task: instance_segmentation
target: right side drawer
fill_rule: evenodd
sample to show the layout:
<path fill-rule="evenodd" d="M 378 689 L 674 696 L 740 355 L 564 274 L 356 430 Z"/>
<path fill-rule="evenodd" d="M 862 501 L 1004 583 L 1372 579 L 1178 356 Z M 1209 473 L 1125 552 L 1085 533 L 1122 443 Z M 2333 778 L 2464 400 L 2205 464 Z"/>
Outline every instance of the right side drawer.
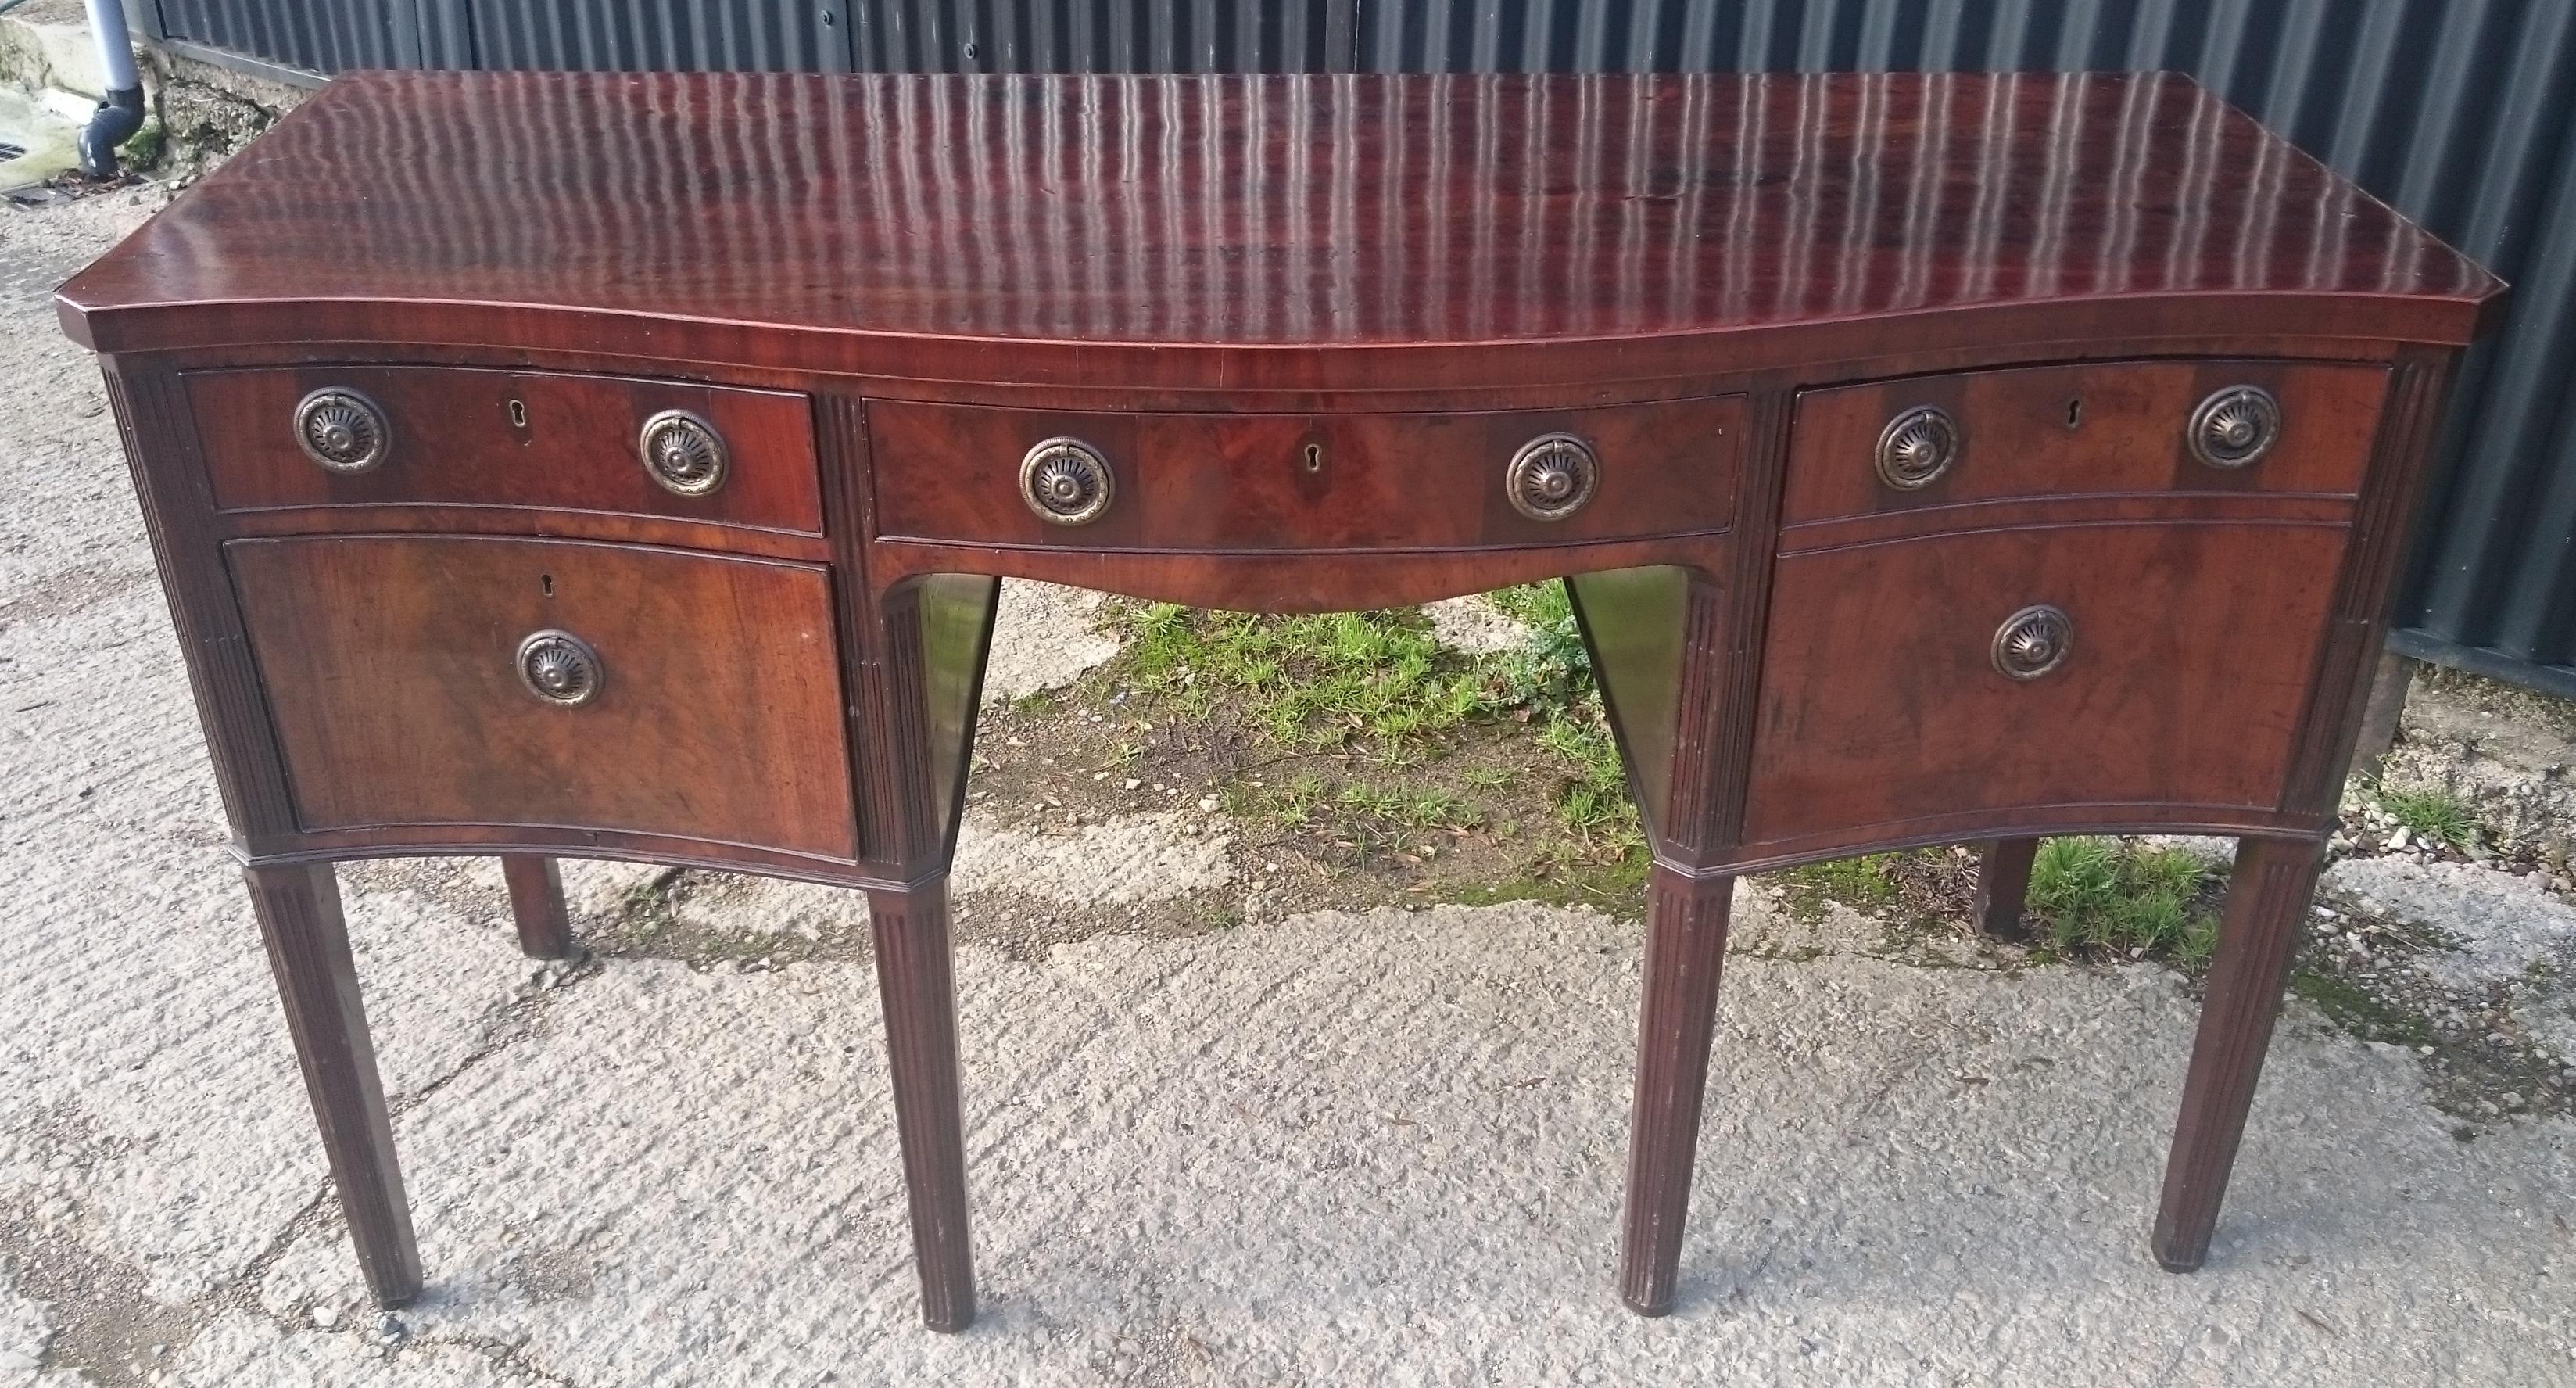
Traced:
<path fill-rule="evenodd" d="M 2088 362 L 1949 374 L 1805 391 L 1799 397 L 1781 516 L 1783 526 L 1899 511 L 2062 497 L 2240 491 L 2352 497 L 2360 486 L 2387 381 L 2386 367 L 2255 360 Z"/>

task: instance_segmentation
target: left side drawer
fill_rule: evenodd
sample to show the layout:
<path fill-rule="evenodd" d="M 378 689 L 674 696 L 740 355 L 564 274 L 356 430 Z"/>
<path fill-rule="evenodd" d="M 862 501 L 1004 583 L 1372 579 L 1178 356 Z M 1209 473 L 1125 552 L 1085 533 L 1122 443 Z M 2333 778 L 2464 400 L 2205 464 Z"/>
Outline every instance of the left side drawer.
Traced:
<path fill-rule="evenodd" d="M 184 375 L 216 507 L 232 512 L 335 507 L 434 506 L 621 513 L 807 534 L 823 531 L 810 402 L 800 394 L 628 377 L 420 366 L 311 366 L 190 372 Z"/>
<path fill-rule="evenodd" d="M 235 540 L 224 547 L 280 742 L 299 821 L 307 831 L 427 825 L 533 825 L 623 831 L 747 845 L 848 861 L 856 857 L 856 830 L 826 569 L 813 565 L 632 546 L 528 539 L 370 536 Z"/>

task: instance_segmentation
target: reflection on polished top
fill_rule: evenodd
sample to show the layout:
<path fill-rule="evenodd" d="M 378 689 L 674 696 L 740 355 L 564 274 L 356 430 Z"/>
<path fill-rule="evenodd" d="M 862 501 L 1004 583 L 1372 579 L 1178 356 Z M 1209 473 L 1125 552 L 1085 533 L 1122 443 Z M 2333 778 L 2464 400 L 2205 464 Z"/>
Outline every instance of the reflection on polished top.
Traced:
<path fill-rule="evenodd" d="M 1988 332 L 2045 328 L 2009 316 L 2036 306 L 2135 299 L 2141 336 L 2157 333 L 2156 299 L 2242 297 L 2243 330 L 2465 342 L 2502 291 L 2487 273 L 2182 76 L 2008 75 L 1078 77 L 370 73 L 337 81 L 64 290 L 66 324 L 100 346 L 370 337 L 395 324 L 365 301 L 459 306 L 438 340 L 579 348 L 607 343 L 543 319 L 560 310 L 640 316 L 663 323 L 809 330 L 871 345 L 846 362 L 902 374 L 901 338 L 1323 349 L 1726 334 L 1747 329 L 1964 309 Z"/>

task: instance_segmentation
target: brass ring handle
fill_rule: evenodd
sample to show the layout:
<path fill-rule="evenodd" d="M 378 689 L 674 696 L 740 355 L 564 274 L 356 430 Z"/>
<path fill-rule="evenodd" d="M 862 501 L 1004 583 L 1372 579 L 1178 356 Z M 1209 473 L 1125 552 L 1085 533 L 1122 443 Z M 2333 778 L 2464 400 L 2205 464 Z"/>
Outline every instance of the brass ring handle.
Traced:
<path fill-rule="evenodd" d="M 1115 497 L 1115 476 L 1106 458 L 1097 448 L 1067 436 L 1043 440 L 1025 453 L 1019 474 L 1023 500 L 1036 515 L 1050 523 L 1069 527 L 1090 524 L 1106 512 Z"/>
<path fill-rule="evenodd" d="M 1994 635 L 1991 652 L 1994 666 L 2003 675 L 2017 681 L 2035 680 L 2060 667 L 2072 651 L 2072 622 L 2068 614 L 2054 606 L 2041 604 L 2025 607 L 2009 616 Z"/>
<path fill-rule="evenodd" d="M 353 475 L 372 470 L 386 460 L 392 443 L 392 431 L 384 411 L 368 396 L 347 388 L 327 387 L 308 392 L 298 403 L 293 414 L 293 430 L 299 447 L 311 461 L 334 474 Z"/>
<path fill-rule="evenodd" d="M 2195 408 L 2186 427 L 2191 452 L 2203 463 L 2223 470 L 2247 467 L 2269 451 L 2277 441 L 2282 425 L 2281 407 L 2272 393 L 2253 385 L 2235 385 L 2211 393 Z"/>
<path fill-rule="evenodd" d="M 1533 520 L 1551 522 L 1566 519 L 1587 504 L 1597 488 L 1601 468 L 1596 452 L 1586 440 L 1568 433 L 1546 433 L 1531 439 L 1517 450 L 1506 468 L 1505 495 L 1519 513 Z"/>
<path fill-rule="evenodd" d="M 689 411 L 668 408 L 646 418 L 638 437 L 638 450 L 642 465 L 655 482 L 670 492 L 685 497 L 701 497 L 716 491 L 725 481 L 729 468 L 729 454 L 721 435 L 710 421 Z"/>
<path fill-rule="evenodd" d="M 1881 482 L 1894 489 L 1911 491 L 1928 486 L 1947 471 L 1961 451 L 1961 434 L 1955 418 L 1937 406 L 1922 405 L 1904 409 L 1890 419 L 1880 435 L 1874 452 L 1875 470 Z"/>
<path fill-rule="evenodd" d="M 596 697 L 604 682 L 604 666 L 594 647 L 565 631 L 549 629 L 531 633 L 518 646 L 514 664 L 521 683 L 533 695 L 546 703 L 568 707 L 582 705 Z"/>

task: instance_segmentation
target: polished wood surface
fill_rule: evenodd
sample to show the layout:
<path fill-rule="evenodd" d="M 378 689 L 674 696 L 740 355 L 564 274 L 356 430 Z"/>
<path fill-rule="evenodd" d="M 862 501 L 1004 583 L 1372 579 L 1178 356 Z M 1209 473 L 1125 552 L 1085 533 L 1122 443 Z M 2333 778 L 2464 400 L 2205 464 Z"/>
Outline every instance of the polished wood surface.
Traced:
<path fill-rule="evenodd" d="M 226 550 L 283 747 L 300 825 L 314 829 L 425 823 L 537 823 L 707 837 L 848 861 L 857 855 L 826 579 L 820 568 L 620 546 L 477 538 L 380 537 L 234 541 Z M 594 647 L 605 672 L 595 697 L 577 707 L 552 705 L 522 687 L 516 647 L 544 630 L 566 630 Z"/>
<path fill-rule="evenodd" d="M 1166 76 L 1047 77 L 403 73 L 344 76 L 64 289 L 67 326 L 100 350 L 256 343 L 426 340 L 817 367 L 902 379 L 1130 387 L 1344 389 L 1627 378 L 1916 350 L 1966 340 L 2095 338 L 2110 307 L 2136 337 L 2211 330 L 2463 343 L 2489 318 L 2500 287 L 2478 267 L 2178 75 Z"/>
<path fill-rule="evenodd" d="M 422 522 L 452 529 L 455 509 L 507 510 L 501 524 L 528 525 L 527 512 L 608 512 L 820 535 L 822 527 L 810 405 L 795 394 L 588 375 L 411 367 L 329 366 L 188 373 L 186 379 L 218 508 L 228 512 L 427 506 L 447 512 Z M 339 475 L 319 467 L 298 447 L 292 421 L 304 394 L 322 388 L 355 389 L 384 410 L 393 432 L 386 461 L 362 473 Z M 681 496 L 657 484 L 639 462 L 638 437 L 646 420 L 662 410 L 686 410 L 714 424 L 728 446 L 729 462 L 720 485 L 704 496 Z M 305 529 L 332 524 L 338 517 L 300 515 L 285 523 Z"/>
<path fill-rule="evenodd" d="M 2179 496 L 2252 492 L 2347 497 L 2358 491 L 2387 378 L 2386 368 L 2221 360 L 2099 363 L 1936 375 L 1802 393 L 1781 520 L 1796 548 L 1819 541 L 1805 527 L 1840 518 L 1897 512 L 1933 512 L 1929 522 L 1947 528 L 2010 519 L 2012 502 L 2075 496 Z M 2186 429 L 2197 405 L 2214 392 L 2243 384 L 2265 389 L 2280 402 L 2281 437 L 2260 459 L 2240 468 L 2215 468 L 2191 455 Z M 1970 424 L 1948 469 L 1918 490 L 1896 490 L 1880 482 L 1872 462 L 1881 432 L 1904 410 L 1932 406 Z"/>
<path fill-rule="evenodd" d="M 1153 549 L 1257 553 L 1276 550 L 1418 550 L 1551 545 L 1694 534 L 1724 529 L 1732 517 L 1743 442 L 1744 401 L 1726 397 L 1580 410 L 1320 415 L 1038 411 L 877 402 L 869 410 L 871 450 L 882 461 L 877 490 L 878 534 L 885 539 L 1085 549 Z M 1114 499 L 1100 519 L 1078 527 L 1040 518 L 1022 499 L 1018 472 L 1027 450 L 1060 435 L 1100 449 L 1116 477 Z M 1511 506 L 1504 481 L 1509 463 L 1524 443 L 1557 432 L 1583 439 L 1599 457 L 1599 482 L 1588 502 L 1562 520 L 1533 519 Z"/>
<path fill-rule="evenodd" d="M 735 868 L 867 889 L 925 1322 L 962 1330 L 976 1310 L 947 892 L 1001 578 L 1270 612 L 1374 608 L 1565 576 L 1654 851 L 1619 1293 L 1643 1313 L 1689 1303 L 1679 1265 L 1735 875 L 1909 843 L 1987 841 L 1980 919 L 2017 918 L 2038 835 L 2168 829 L 2242 836 L 2153 1244 L 2170 1268 L 2204 1258 L 2385 630 L 2386 603 L 2460 348 L 2497 316 L 2502 285 L 2179 76 L 1152 77 L 362 74 L 335 82 L 61 291 L 65 328 L 99 348 L 221 789 L 369 1287 L 392 1305 L 422 1276 L 328 863 L 365 854 L 501 854 L 523 949 L 574 955 L 553 852 Z M 305 390 L 354 388 L 388 408 L 396 452 L 376 471 L 336 476 L 301 453 L 288 420 Z M 1055 435 L 1100 449 L 1117 495 L 1092 525 L 1051 526 L 1021 500 L 1022 456 Z M 705 497 L 658 488 L 635 453 L 641 418 L 677 407 L 717 426 L 736 471 Z M 1513 450 L 1555 431 L 1597 450 L 1599 489 L 1565 519 L 1532 520 L 1502 490 Z M 2279 404 L 2278 440 L 2242 468 L 2202 462 L 2185 433 L 2212 392 L 2249 385 Z M 518 643 L 542 629 L 575 633 L 605 664 L 596 697 L 564 707 L 522 684 Z M 1875 457 L 1888 422 L 1917 405 L 1948 412 L 1957 454 L 1926 486 L 1891 486 Z M 2073 623 L 2063 664 L 2025 682 L 1997 669 L 1997 627 L 2036 604 Z"/>
<path fill-rule="evenodd" d="M 1905 838 L 1912 819 L 1990 811 L 2026 822 L 2053 807 L 2075 808 L 2082 818 L 2206 825 L 2277 810 L 2345 538 L 2339 526 L 2163 524 L 2015 528 L 1783 555 L 1775 585 L 1744 830 L 1747 844 L 1845 844 Z M 1992 653 L 1998 628 L 2019 609 L 2051 603 L 2072 619 L 2072 644 L 2058 668 L 2027 682 L 1999 673 Z"/>
<path fill-rule="evenodd" d="M 556 960 L 576 957 L 580 951 L 573 938 L 559 870 L 554 858 L 510 853 L 501 857 L 506 887 L 522 952 L 530 958 Z"/>

